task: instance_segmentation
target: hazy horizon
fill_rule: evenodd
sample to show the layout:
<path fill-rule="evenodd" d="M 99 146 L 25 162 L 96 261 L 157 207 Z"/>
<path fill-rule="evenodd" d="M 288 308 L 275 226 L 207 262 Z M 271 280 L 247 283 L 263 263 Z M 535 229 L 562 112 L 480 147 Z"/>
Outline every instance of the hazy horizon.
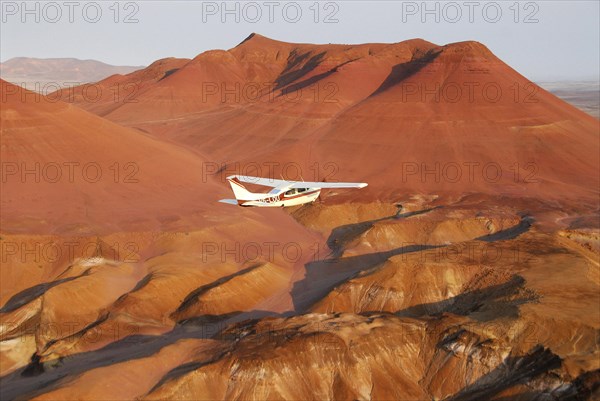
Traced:
<path fill-rule="evenodd" d="M 2 64 L 12 60 L 21 58 L 43 60 L 50 60 L 54 59 L 59 60 L 63 60 L 72 59 L 84 62 L 87 61 L 92 61 L 102 63 L 110 66 L 121 67 L 138 67 L 141 69 L 145 68 L 149 66 L 149 64 L 145 65 L 117 65 L 108 63 L 104 60 L 90 59 L 81 59 L 74 57 L 55 57 L 43 58 L 24 56 L 17 56 L 10 59 L 4 60 L 0 60 L 0 64 Z M 552 79 L 534 79 L 535 82 L 540 83 L 568 82 L 574 82 L 572 83 L 581 82 L 600 82 L 600 76 L 590 76 L 588 77 L 568 77 Z M 191 59 L 192 57 L 188 57 Z"/>

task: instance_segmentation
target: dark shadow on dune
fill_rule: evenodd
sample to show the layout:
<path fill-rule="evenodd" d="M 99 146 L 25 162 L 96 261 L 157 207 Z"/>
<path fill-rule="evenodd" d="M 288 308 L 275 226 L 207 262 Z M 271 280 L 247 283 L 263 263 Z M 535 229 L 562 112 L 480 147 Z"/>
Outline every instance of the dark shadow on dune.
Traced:
<path fill-rule="evenodd" d="M 381 264 L 393 256 L 426 250 L 439 247 L 441 246 L 421 245 L 409 245 L 392 250 L 356 256 L 341 258 L 326 259 L 306 264 L 305 267 L 306 272 L 304 279 L 294 283 L 291 293 L 295 312 L 300 313 L 305 312 L 311 306 L 329 293 L 335 287 L 357 276 L 362 272 L 373 268 Z"/>
<path fill-rule="evenodd" d="M 147 285 L 148 285 L 154 276 L 154 273 L 148 273 L 147 275 L 143 277 L 140 281 L 137 282 L 135 287 L 130 291 L 122 295 L 115 301 L 114 305 L 116 306 L 122 304 L 125 299 L 130 295 L 142 289 Z"/>
<path fill-rule="evenodd" d="M 369 97 L 375 96 L 385 91 L 416 74 L 434 60 L 442 51 L 430 51 L 421 57 L 412 59 L 411 61 L 393 66 L 391 72 L 382 83 Z"/>
<path fill-rule="evenodd" d="M 476 320 L 484 322 L 500 318 L 517 318 L 519 314 L 518 306 L 530 302 L 537 301 L 537 295 L 527 290 L 524 285 L 526 279 L 516 274 L 508 282 L 462 293 L 456 296 L 437 302 L 416 305 L 396 312 L 395 314 L 400 317 L 411 317 L 416 318 L 447 313 L 471 317 Z"/>
<path fill-rule="evenodd" d="M 237 323 L 244 320 L 252 320 L 257 321 L 260 319 L 267 317 L 278 317 L 282 316 L 281 314 L 263 310 L 254 310 L 250 311 L 240 312 L 238 311 L 220 315 L 203 315 L 182 320 L 177 324 L 186 327 L 200 327 L 210 325 L 214 325 L 226 319 L 228 325 L 231 324 Z"/>
<path fill-rule="evenodd" d="M 280 95 L 277 97 L 280 97 L 292 92 L 301 90 L 324 79 L 333 74 L 341 67 L 351 62 L 356 61 L 356 59 L 353 59 L 336 66 L 328 71 L 314 76 L 305 80 L 299 82 L 288 86 L 283 88 Z"/>
<path fill-rule="evenodd" d="M 76 279 L 85 276 L 90 273 L 88 268 L 80 275 L 57 280 L 51 282 L 39 284 L 24 290 L 16 294 L 8 300 L 4 306 L 0 309 L 0 313 L 6 313 L 11 312 L 17 309 L 43 295 L 47 291 L 56 286 Z"/>
<path fill-rule="evenodd" d="M 503 362 L 490 372 L 464 388 L 456 394 L 445 399 L 445 401 L 466 401 L 489 400 L 499 393 L 516 385 L 526 383 L 539 376 L 553 369 L 561 367 L 561 358 L 548 349 L 538 345 L 525 355 L 517 357 L 513 356 L 507 357 Z"/>
<path fill-rule="evenodd" d="M 177 309 L 171 316 L 171 317 L 175 318 L 177 314 L 181 313 L 196 303 L 198 297 L 204 294 L 208 291 L 217 287 L 235 278 L 246 274 L 256 269 L 262 265 L 260 264 L 255 264 L 253 265 L 226 276 L 224 276 L 208 284 L 199 287 L 187 295 L 186 297 Z"/>
<path fill-rule="evenodd" d="M 438 206 L 418 211 L 402 213 L 402 208 L 400 205 L 396 214 L 390 216 L 363 222 L 336 227 L 332 231 L 326 242 L 328 247 L 332 252 L 331 257 L 336 258 L 341 257 L 346 245 L 373 227 L 376 223 L 389 220 L 396 220 L 403 219 L 427 213 L 442 207 L 443 206 Z"/>
<path fill-rule="evenodd" d="M 393 215 L 377 219 L 338 227 L 333 229 L 327 240 L 328 247 L 332 252 L 325 259 L 309 263 L 305 265 L 306 272 L 303 280 L 294 283 L 291 293 L 294 304 L 294 309 L 296 313 L 304 312 L 311 306 L 330 292 L 333 288 L 346 281 L 351 279 L 359 274 L 375 267 L 393 256 L 441 247 L 430 245 L 409 245 L 386 251 L 350 257 L 342 258 L 344 247 L 350 242 L 373 227 L 378 222 L 389 220 L 398 220 L 427 213 L 443 206 L 438 206 L 431 208 L 417 211 L 402 213 L 402 206 L 398 204 L 398 211 Z"/>
<path fill-rule="evenodd" d="M 398 219 L 407 218 L 419 215 L 425 214 L 431 211 L 442 208 L 444 206 L 436 206 L 431 208 L 410 212 L 402 213 L 400 212 L 393 216 L 393 218 Z"/>
<path fill-rule="evenodd" d="M 570 383 L 570 386 L 560 394 L 557 398 L 558 401 L 576 401 L 597 400 L 600 392 L 600 368 L 592 371 L 582 373 Z"/>
<path fill-rule="evenodd" d="M 148 393 L 149 394 L 153 392 L 169 381 L 174 380 L 178 378 L 203 367 L 211 364 L 217 361 L 222 358 L 225 354 L 231 350 L 231 346 L 225 350 L 221 352 L 214 357 L 208 360 L 199 362 L 192 362 L 181 365 L 177 367 L 170 371 L 159 380 L 152 388 Z"/>
<path fill-rule="evenodd" d="M 513 401 L 516 399 L 520 400 L 551 401 L 598 401 L 600 386 L 600 369 L 595 371 L 582 373 L 574 380 L 567 384 L 568 387 L 563 386 L 557 389 L 539 390 L 531 390 L 518 393 L 518 398 L 514 395 L 503 396 L 493 398 L 493 401 Z"/>
<path fill-rule="evenodd" d="M 66 380 L 74 379 L 89 370 L 127 361 L 148 357 L 158 352 L 164 347 L 183 339 L 195 338 L 200 339 L 213 338 L 220 339 L 221 332 L 231 324 L 233 319 L 239 321 L 268 316 L 279 316 L 273 312 L 253 310 L 255 311 L 237 312 L 216 316 L 208 316 L 191 319 L 175 326 L 173 330 L 162 335 L 133 335 L 109 344 L 98 350 L 79 353 L 46 363 L 41 363 L 39 357 L 35 353 L 29 365 L 0 378 L 0 400 L 28 399 L 53 390 L 64 384 Z"/>
<path fill-rule="evenodd" d="M 237 45 L 235 46 L 236 48 L 240 46 L 244 43 L 248 41 L 257 35 L 254 32 L 252 33 L 241 42 Z"/>
<path fill-rule="evenodd" d="M 153 387 L 147 394 L 151 393 L 167 382 L 176 379 L 204 366 L 210 365 L 218 360 L 232 350 L 234 345 L 242 338 L 249 335 L 257 335 L 255 327 L 260 320 L 265 317 L 279 317 L 282 315 L 266 311 L 252 311 L 251 316 L 244 313 L 244 318 L 235 320 L 236 316 L 239 317 L 239 312 L 229 314 L 233 319 L 228 327 L 223 327 L 214 336 L 229 342 L 227 346 L 216 355 L 208 360 L 192 362 L 178 366 L 165 374 Z M 220 316 L 207 315 L 197 318 L 191 319 L 181 324 L 186 324 L 195 325 L 200 324 L 215 323 L 216 319 L 220 319 Z M 271 335 L 268 331 L 265 335 Z"/>
<path fill-rule="evenodd" d="M 175 68 L 170 70 L 169 70 L 164 73 L 163 78 L 162 76 L 159 80 L 159 82 L 163 80 L 173 74 L 179 70 L 179 68 Z"/>
<path fill-rule="evenodd" d="M 526 216 L 521 219 L 519 224 L 510 228 L 491 234 L 482 236 L 475 239 L 478 240 L 487 242 L 491 242 L 507 240 L 511 240 L 516 238 L 529 230 L 532 224 L 533 220 L 531 217 Z"/>
<path fill-rule="evenodd" d="M 311 54 L 311 52 L 307 52 L 302 54 L 298 53 L 298 49 L 294 49 L 288 54 L 287 63 L 280 75 L 281 76 L 286 74 L 290 72 L 293 68 L 307 59 Z M 321 53 L 321 59 L 323 55 L 324 57 L 325 52 Z"/>
<path fill-rule="evenodd" d="M 275 78 L 275 89 L 279 89 L 286 86 L 312 71 L 319 65 L 327 52 L 322 52 L 311 57 L 309 53 L 298 55 L 297 51 L 293 50 L 290 54 L 286 67 L 279 77 Z M 308 59 L 304 65 L 298 69 L 294 70 L 292 69 L 306 60 Z"/>
<path fill-rule="evenodd" d="M 45 345 L 44 350 L 46 350 L 56 343 L 62 341 L 68 341 L 82 338 L 84 335 L 94 329 L 94 328 L 99 326 L 109 318 L 110 314 L 109 312 L 105 312 L 99 316 L 97 320 L 96 320 L 77 332 L 73 334 L 63 338 L 51 340 Z M 25 371 L 22 375 L 26 375 Z M 34 353 L 34 357 L 36 356 Z"/>

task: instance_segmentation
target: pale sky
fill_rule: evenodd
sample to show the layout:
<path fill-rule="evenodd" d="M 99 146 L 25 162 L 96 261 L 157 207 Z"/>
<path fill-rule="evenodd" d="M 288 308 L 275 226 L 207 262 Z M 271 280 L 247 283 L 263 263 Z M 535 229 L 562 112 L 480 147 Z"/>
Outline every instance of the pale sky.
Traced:
<path fill-rule="evenodd" d="M 68 0 L 32 2 L 0 0 L 0 60 L 4 61 L 17 56 L 46 58 L 67 57 L 97 60 L 116 65 L 147 65 L 158 59 L 168 57 L 194 57 L 205 50 L 233 48 L 253 31 L 281 41 L 312 43 L 335 43 L 396 42 L 419 37 L 438 44 L 469 40 L 476 40 L 486 45 L 499 57 L 530 79 L 538 81 L 560 79 L 599 79 L 600 63 L 600 2 L 596 0 L 582 1 L 409 1 L 241 1 L 95 1 L 72 1 Z"/>

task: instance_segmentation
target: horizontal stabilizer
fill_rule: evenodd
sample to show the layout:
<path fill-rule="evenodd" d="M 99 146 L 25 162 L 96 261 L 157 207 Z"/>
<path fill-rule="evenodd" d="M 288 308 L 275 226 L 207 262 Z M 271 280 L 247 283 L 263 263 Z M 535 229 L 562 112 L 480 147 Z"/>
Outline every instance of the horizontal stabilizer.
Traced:
<path fill-rule="evenodd" d="M 218 202 L 234 205 L 238 205 L 238 201 L 234 199 L 222 199 Z"/>

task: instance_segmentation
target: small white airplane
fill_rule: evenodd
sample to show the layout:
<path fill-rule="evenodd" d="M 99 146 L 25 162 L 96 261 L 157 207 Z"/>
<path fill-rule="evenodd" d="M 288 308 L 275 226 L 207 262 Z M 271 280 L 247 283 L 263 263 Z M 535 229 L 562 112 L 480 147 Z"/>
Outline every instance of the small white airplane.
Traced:
<path fill-rule="evenodd" d="M 226 177 L 230 184 L 236 199 L 223 199 L 218 202 L 247 207 L 282 207 L 295 206 L 313 202 L 319 197 L 322 188 L 363 188 L 367 186 L 367 183 L 352 183 L 336 182 L 338 183 L 292 181 L 237 175 Z M 274 188 L 267 193 L 253 193 L 247 190 L 242 184 L 242 182 L 265 186 Z"/>

